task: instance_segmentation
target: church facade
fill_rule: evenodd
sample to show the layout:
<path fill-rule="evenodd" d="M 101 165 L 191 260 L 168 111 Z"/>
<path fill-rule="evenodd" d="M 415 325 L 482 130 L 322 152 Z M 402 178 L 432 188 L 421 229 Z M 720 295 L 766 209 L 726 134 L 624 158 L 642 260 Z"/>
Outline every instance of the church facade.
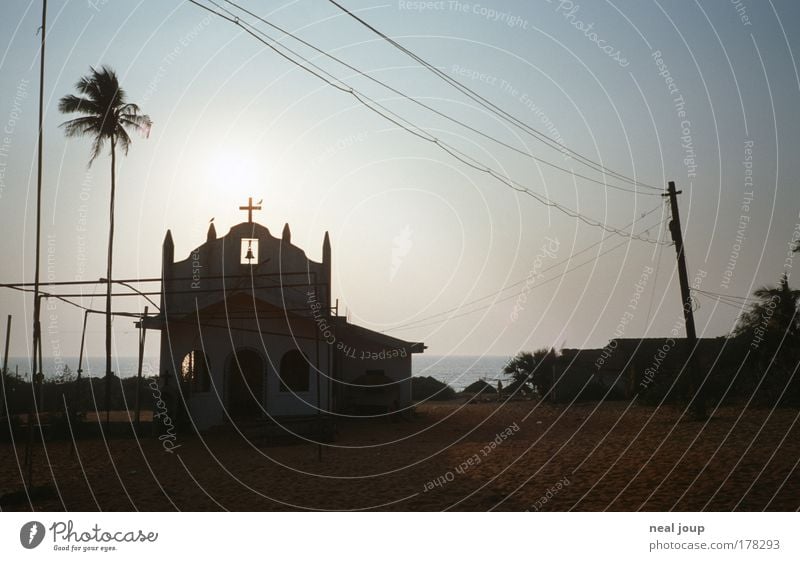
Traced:
<path fill-rule="evenodd" d="M 371 415 L 406 409 L 411 403 L 411 354 L 424 351 L 424 344 L 404 341 L 350 323 L 339 314 L 331 296 L 331 245 L 327 232 L 323 241 L 321 263 L 309 259 L 303 250 L 292 244 L 290 228 L 286 224 L 280 238 L 274 237 L 267 228 L 252 221 L 252 211 L 261 208 L 248 204 L 248 221 L 233 226 L 225 236 L 218 237 L 213 223 L 209 228 L 206 241 L 181 260 L 175 261 L 172 234 L 168 230 L 162 247 L 162 295 L 159 315 L 145 320 L 145 328 L 161 330 L 160 365 L 162 387 L 174 388 L 197 430 L 232 422 L 318 415 Z"/>

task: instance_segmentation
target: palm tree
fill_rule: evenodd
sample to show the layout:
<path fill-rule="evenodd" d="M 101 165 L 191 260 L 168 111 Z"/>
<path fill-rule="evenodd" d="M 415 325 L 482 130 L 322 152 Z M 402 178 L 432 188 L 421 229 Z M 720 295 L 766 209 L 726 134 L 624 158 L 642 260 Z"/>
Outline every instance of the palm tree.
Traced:
<path fill-rule="evenodd" d="M 511 376 L 512 381 L 507 388 L 512 393 L 520 389 L 530 391 L 536 386 L 542 395 L 546 393 L 550 386 L 552 366 L 556 357 L 554 349 L 541 348 L 534 352 L 521 351 L 506 364 L 503 370 L 504 374 Z"/>
<path fill-rule="evenodd" d="M 762 382 L 762 390 L 772 397 L 786 388 L 785 396 L 788 402 L 800 403 L 800 380 L 794 374 L 800 360 L 800 312 L 800 290 L 789 288 L 788 275 L 784 273 L 776 287 L 763 286 L 753 293 L 757 300 L 740 318 L 734 333 L 747 347 L 758 368 L 755 373 L 756 381 L 762 377 L 765 372 L 771 372 L 770 379 Z"/>
<path fill-rule="evenodd" d="M 783 273 L 778 285 L 774 287 L 764 286 L 754 291 L 754 295 L 757 299 L 748 312 L 743 314 L 735 331 L 736 335 L 767 333 L 778 339 L 784 334 L 790 337 L 800 334 L 800 316 L 797 311 L 800 306 L 800 291 L 789 287 L 787 274 Z"/>
<path fill-rule="evenodd" d="M 521 387 L 527 389 L 531 389 L 532 380 L 532 376 L 536 366 L 536 360 L 532 352 L 521 351 L 506 363 L 503 369 L 503 373 L 511 376 L 512 380 L 507 389 L 512 392 Z"/>
<path fill-rule="evenodd" d="M 152 123 L 149 116 L 140 113 L 139 107 L 135 104 L 126 102 L 126 94 L 120 87 L 118 79 L 114 71 L 105 65 L 98 69 L 91 67 L 89 75 L 81 77 L 75 87 L 82 96 L 66 95 L 59 100 L 59 110 L 63 113 L 76 113 L 82 115 L 61 124 L 67 137 L 89 136 L 93 138 L 89 167 L 102 151 L 107 140 L 110 144 L 111 166 L 111 179 L 107 265 L 106 318 L 105 334 L 106 360 L 106 421 L 108 423 L 111 373 L 111 304 L 114 222 L 116 149 L 118 144 L 126 156 L 131 143 L 128 130 L 148 131 Z"/>

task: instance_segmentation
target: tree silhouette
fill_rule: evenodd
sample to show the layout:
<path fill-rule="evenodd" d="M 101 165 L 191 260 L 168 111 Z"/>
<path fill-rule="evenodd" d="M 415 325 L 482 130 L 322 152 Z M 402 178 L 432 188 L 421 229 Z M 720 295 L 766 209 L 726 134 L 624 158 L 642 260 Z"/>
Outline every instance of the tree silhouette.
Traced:
<path fill-rule="evenodd" d="M 786 332 L 788 336 L 797 335 L 800 330 L 800 318 L 797 313 L 800 302 L 800 290 L 790 289 L 788 282 L 788 275 L 784 273 L 776 287 L 763 286 L 753 292 L 758 300 L 740 319 L 736 329 L 736 334 L 756 334 L 756 330 L 762 329 L 766 334 L 775 335 L 781 335 Z"/>
<path fill-rule="evenodd" d="M 747 312 L 743 313 L 734 331 L 734 335 L 747 344 L 757 370 L 755 387 L 760 388 L 772 402 L 786 388 L 785 399 L 795 403 L 800 402 L 800 381 L 794 373 L 800 362 L 800 315 L 797 311 L 800 307 L 800 290 L 790 289 L 787 276 L 785 272 L 776 287 L 763 286 L 752 293 L 758 299 Z M 769 378 L 764 378 L 769 373 Z"/>
<path fill-rule="evenodd" d="M 505 365 L 503 372 L 512 377 L 512 381 L 508 388 L 511 393 L 520 389 L 531 392 L 535 385 L 542 395 L 550 388 L 551 369 L 556 357 L 554 349 L 542 348 L 534 352 L 521 351 Z"/>
<path fill-rule="evenodd" d="M 105 335 L 106 370 L 105 399 L 107 412 L 109 408 L 111 368 L 111 302 L 114 224 L 116 148 L 118 144 L 126 156 L 131 143 L 128 130 L 148 131 L 152 123 L 149 116 L 141 114 L 138 105 L 126 102 L 126 94 L 120 87 L 118 79 L 114 71 L 105 65 L 98 69 L 91 67 L 89 75 L 81 77 L 75 86 L 81 96 L 69 94 L 59 100 L 59 110 L 64 114 L 75 113 L 82 115 L 61 124 L 67 137 L 89 136 L 93 139 L 89 165 L 100 155 L 107 141 L 110 145 L 111 167 L 111 177 L 107 266 L 106 316 Z"/>

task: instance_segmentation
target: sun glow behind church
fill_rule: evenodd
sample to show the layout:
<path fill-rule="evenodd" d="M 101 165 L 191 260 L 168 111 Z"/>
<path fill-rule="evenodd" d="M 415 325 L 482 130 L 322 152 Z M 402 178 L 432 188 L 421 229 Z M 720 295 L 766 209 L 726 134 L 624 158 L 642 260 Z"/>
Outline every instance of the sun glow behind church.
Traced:
<path fill-rule="evenodd" d="M 264 164 L 253 157 L 249 157 L 246 151 L 239 151 L 229 148 L 225 148 L 212 156 L 211 161 L 201 163 L 207 170 L 208 175 L 211 181 L 225 192 L 227 196 L 233 196 L 241 199 L 243 194 L 257 192 L 263 189 L 264 175 L 260 166 Z"/>

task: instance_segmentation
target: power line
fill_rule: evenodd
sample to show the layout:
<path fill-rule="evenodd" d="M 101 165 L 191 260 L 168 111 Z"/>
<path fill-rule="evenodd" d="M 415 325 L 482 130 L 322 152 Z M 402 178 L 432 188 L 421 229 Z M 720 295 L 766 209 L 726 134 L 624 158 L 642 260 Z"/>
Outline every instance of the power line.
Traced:
<path fill-rule="evenodd" d="M 391 329 L 403 329 L 409 326 L 432 319 L 436 317 L 460 310 L 475 303 L 494 297 L 504 292 L 522 284 L 528 281 L 528 276 L 511 284 L 506 286 L 499 290 L 473 300 L 465 304 L 461 304 L 455 307 L 426 317 L 402 324 Z M 593 243 L 579 251 L 539 272 L 540 274 L 545 273 L 558 267 L 578 256 L 603 243 L 612 237 L 618 234 L 609 234 L 598 241 Z M 662 205 L 658 205 L 649 211 L 640 216 L 640 220 L 660 209 Z M 626 228 L 635 225 L 636 220 L 626 225 Z"/>
<path fill-rule="evenodd" d="M 515 191 L 528 195 L 542 204 L 556 209 L 566 215 L 579 220 L 588 225 L 638 240 L 656 244 L 661 242 L 633 234 L 613 227 L 584 215 L 533 191 L 529 188 L 464 153 L 390 110 L 378 102 L 361 93 L 307 59 L 281 44 L 281 47 L 294 54 L 317 71 L 311 69 L 282 52 L 278 48 L 259 37 L 258 33 L 268 37 L 265 33 L 242 21 L 236 16 L 228 16 L 200 3 L 196 0 L 188 0 L 193 4 L 237 26 L 283 58 L 340 91 L 351 95 L 363 105 L 383 118 L 419 138 L 432 143 L 466 165 L 478 171 L 486 173 Z M 326 78 L 321 74 L 327 74 L 332 80 Z M 270 37 L 272 42 L 280 44 Z M 403 125 L 401 120 L 409 126 Z M 256 31 L 247 28 L 253 27 Z"/>
<path fill-rule="evenodd" d="M 653 304 L 655 300 L 655 294 L 657 287 L 657 283 L 659 275 L 660 266 L 663 246 L 659 246 L 656 251 L 656 260 L 655 273 L 652 285 L 651 297 L 649 302 L 647 316 L 645 324 L 646 328 L 650 324 L 650 320 Z M 660 235 L 664 231 L 660 229 Z"/>
<path fill-rule="evenodd" d="M 493 307 L 496 304 L 520 297 L 517 293 L 495 301 L 486 306 L 481 307 L 422 325 L 409 325 L 404 327 L 393 329 L 393 331 L 405 330 L 415 328 L 422 328 L 436 325 L 442 322 L 458 318 Z M 589 264 L 601 257 L 619 248 L 628 243 L 625 239 L 622 242 L 602 252 L 595 257 L 564 271 L 561 275 L 543 281 L 530 288 L 530 290 L 558 280 L 565 275 Z"/>
<path fill-rule="evenodd" d="M 641 185 L 659 191 L 659 193 L 643 193 L 637 190 L 596 180 L 577 173 L 541 158 L 535 156 L 529 152 L 511 145 L 439 110 L 413 97 L 370 75 L 341 59 L 329 53 L 289 31 L 230 0 L 223 0 L 227 3 L 276 30 L 353 71 L 367 79 L 389 90 L 405 99 L 479 135 L 521 155 L 540 163 L 564 172 L 613 189 L 637 194 L 654 196 L 659 195 L 661 190 L 614 173 L 606 168 L 589 160 L 590 163 L 582 162 L 595 171 L 609 175 L 618 176 L 617 179 L 636 185 Z M 207 0 L 233 17 L 238 17 L 232 12 L 219 5 L 215 0 Z M 257 32 L 276 42 L 281 42 L 269 36 L 251 24 L 245 23 Z M 284 45 L 282 46 L 297 56 L 301 56 L 297 53 Z M 563 153 L 565 148 L 558 145 Z M 546 137 L 551 142 L 556 142 Z"/>
<path fill-rule="evenodd" d="M 698 292 L 712 297 L 720 297 L 735 300 L 746 302 L 752 302 L 760 300 L 757 298 L 727 294 L 720 293 L 698 289 L 693 289 L 694 292 Z"/>
<path fill-rule="evenodd" d="M 458 307 L 413 321 L 391 329 L 391 331 L 395 331 L 426 327 L 440 323 L 444 321 L 461 317 L 490 308 L 496 304 L 519 297 L 518 293 L 494 301 L 484 306 L 422 325 L 418 324 L 463 308 L 499 294 L 528 281 L 527 277 L 492 294 L 481 297 Z M 576 270 L 625 245 L 630 240 L 622 240 L 620 243 L 600 253 L 591 259 L 566 270 L 561 274 L 531 286 L 529 291 L 559 279 L 565 275 Z M 545 269 L 541 273 L 551 270 L 567 262 L 576 256 L 581 254 L 611 237 L 607 236 L 568 258 Z M 659 226 L 666 220 L 663 219 L 648 229 Z"/>
<path fill-rule="evenodd" d="M 744 311 L 747 307 L 744 303 L 738 302 L 728 301 L 722 298 L 716 298 L 713 296 L 701 293 L 700 297 L 712 299 L 719 303 L 726 305 L 735 309 L 740 312 Z"/>
<path fill-rule="evenodd" d="M 54 294 L 40 291 L 37 298 L 53 298 L 80 309 L 91 313 L 102 314 L 106 314 L 106 311 L 95 310 L 71 300 L 71 298 L 76 298 L 80 296 Z M 134 317 L 138 318 L 143 317 L 143 314 L 131 312 L 111 312 L 111 315 L 127 317 Z M 4 285 L 1 287 L 28 293 L 33 292 L 33 290 L 13 285 Z M 129 294 L 115 294 L 112 296 L 120 296 L 127 295 Z M 153 316 L 158 314 L 149 314 Z"/>
<path fill-rule="evenodd" d="M 229 4 L 249 15 L 329 58 L 341 64 L 362 76 L 384 87 L 406 99 L 446 119 L 520 154 L 533 160 L 568 174 L 605 187 L 641 195 L 660 196 L 660 189 L 643 184 L 642 185 L 649 188 L 658 190 L 658 193 L 643 193 L 637 190 L 594 179 L 535 156 L 530 153 L 515 147 L 440 111 L 412 97 L 340 59 L 330 54 L 279 26 L 244 8 L 231 0 L 224 0 Z M 235 19 L 235 23 L 246 25 L 269 40 L 280 45 L 288 51 L 340 83 L 344 82 L 285 45 L 248 22 L 242 22 L 237 15 L 221 6 L 214 0 L 207 0 L 212 4 L 225 12 Z M 383 109 L 410 124 L 412 124 L 387 108 L 379 104 L 373 99 L 345 84 L 351 91 L 353 95 L 357 94 L 382 107 Z M 611 175 L 610 170 L 592 168 L 596 171 Z M 635 185 L 640 184 L 633 180 L 622 176 L 623 180 Z M 403 127 L 398 123 L 392 122 L 396 125 Z M 467 156 L 462 152 L 458 152 L 462 155 Z"/>
<path fill-rule="evenodd" d="M 660 188 L 647 184 L 610 169 L 602 164 L 594 161 L 571 149 L 558 143 L 553 139 L 510 114 L 456 79 L 444 73 L 440 69 L 426 61 L 355 14 L 334 0 L 328 0 L 346 14 L 398 49 L 418 62 L 456 89 L 494 114 L 559 152 L 568 152 L 585 165 L 629 183 L 660 191 Z M 230 0 L 225 0 L 232 4 Z"/>
<path fill-rule="evenodd" d="M 215 275 L 204 277 L 204 280 L 236 280 L 260 278 L 262 277 L 309 276 L 308 271 L 281 271 L 279 272 L 268 272 L 243 274 Z M 79 280 L 81 281 L 54 281 L 39 283 L 43 286 L 61 286 L 104 285 L 108 284 L 106 280 L 89 281 Z M 152 277 L 150 278 L 135 278 L 118 280 L 113 278 L 112 283 L 117 284 L 150 283 L 163 282 L 162 277 Z M 0 283 L 0 288 L 8 288 L 29 287 L 33 286 L 33 283 L 18 282 L 20 283 Z M 195 279 L 191 276 L 184 276 L 180 277 L 170 277 L 168 281 L 190 281 Z M 316 284 L 326 284 L 320 282 Z"/>

